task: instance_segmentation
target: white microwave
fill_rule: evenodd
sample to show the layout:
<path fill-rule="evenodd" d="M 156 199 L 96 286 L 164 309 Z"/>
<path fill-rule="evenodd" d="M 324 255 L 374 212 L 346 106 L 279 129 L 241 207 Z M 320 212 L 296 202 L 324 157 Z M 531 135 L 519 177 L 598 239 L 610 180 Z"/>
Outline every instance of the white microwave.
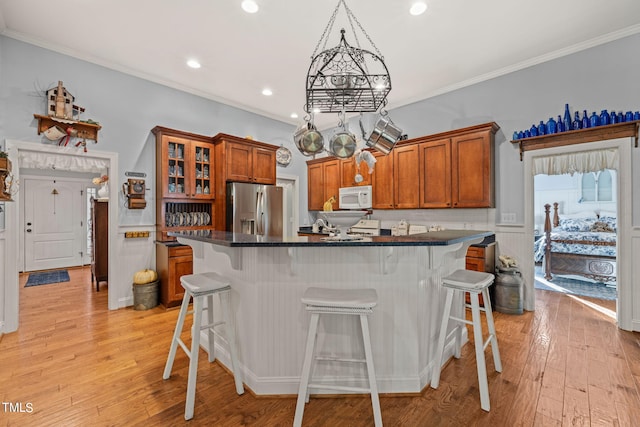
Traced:
<path fill-rule="evenodd" d="M 345 187 L 339 189 L 339 198 L 338 205 L 340 209 L 368 209 L 372 208 L 372 186 L 358 186 L 356 187 Z"/>

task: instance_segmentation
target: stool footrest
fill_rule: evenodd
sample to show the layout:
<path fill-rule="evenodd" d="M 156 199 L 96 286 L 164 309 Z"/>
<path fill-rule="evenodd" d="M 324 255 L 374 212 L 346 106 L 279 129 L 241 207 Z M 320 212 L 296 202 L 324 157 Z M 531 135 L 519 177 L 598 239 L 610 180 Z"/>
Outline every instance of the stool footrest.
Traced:
<path fill-rule="evenodd" d="M 459 318 L 454 316 L 450 316 L 449 319 L 454 320 L 458 322 L 464 323 L 468 325 L 473 325 L 473 322 L 465 319 Z"/>
<path fill-rule="evenodd" d="M 369 315 L 374 311 L 370 308 L 347 308 L 339 307 L 319 306 L 315 306 L 307 305 L 306 307 L 307 311 L 323 314 L 336 314 L 359 315 Z"/>
<path fill-rule="evenodd" d="M 309 383 L 308 388 L 320 389 L 327 390 L 332 390 L 339 391 L 352 392 L 371 393 L 371 388 L 361 387 L 344 386 L 336 385 L 332 385 L 313 383 Z"/>

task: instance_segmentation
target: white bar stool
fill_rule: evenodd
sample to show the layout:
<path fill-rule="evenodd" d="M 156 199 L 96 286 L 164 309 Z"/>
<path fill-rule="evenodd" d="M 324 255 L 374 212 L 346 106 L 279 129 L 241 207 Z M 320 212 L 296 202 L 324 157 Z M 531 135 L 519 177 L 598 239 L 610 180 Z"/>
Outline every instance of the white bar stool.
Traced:
<path fill-rule="evenodd" d="M 306 290 L 301 300 L 311 314 L 300 384 L 293 426 L 301 427 L 305 403 L 309 401 L 309 388 L 354 392 L 370 393 L 373 409 L 375 426 L 382 426 L 382 420 L 372 355 L 368 321 L 368 316 L 377 303 L 377 292 L 373 289 L 332 289 L 311 287 Z M 318 323 L 321 314 L 331 314 L 354 315 L 359 316 L 365 354 L 365 359 L 347 359 L 328 357 L 314 357 Z M 361 387 L 330 385 L 315 383 L 310 383 L 311 375 L 311 366 L 313 360 L 365 363 L 368 374 L 369 387 Z"/>
<path fill-rule="evenodd" d="M 166 381 L 170 376 L 178 344 L 182 348 L 190 359 L 189 366 L 185 410 L 185 420 L 193 419 L 200 338 L 200 331 L 208 329 L 208 342 L 209 362 L 215 362 L 214 346 L 216 333 L 214 327 L 225 323 L 226 338 L 217 334 L 228 343 L 231 358 L 236 390 L 239 395 L 244 394 L 244 389 L 237 354 L 235 331 L 229 296 L 231 288 L 229 279 L 215 273 L 188 274 L 181 277 L 181 284 L 185 291 L 163 376 Z M 185 344 L 180 337 L 187 314 L 193 314 L 193 323 L 191 345 L 190 350 Z M 214 294 L 219 294 L 223 321 L 214 322 L 213 299 Z M 203 299 L 207 297 L 207 324 L 202 326 Z M 188 311 L 189 301 L 193 296 L 193 311 Z"/>
<path fill-rule="evenodd" d="M 486 411 L 490 411 L 490 404 L 485 357 L 485 350 L 489 343 L 491 344 L 495 370 L 501 373 L 502 367 L 488 289 L 495 279 L 493 274 L 468 270 L 457 270 L 442 279 L 442 286 L 448 288 L 446 298 L 441 326 L 438 341 L 432 375 L 431 387 L 436 389 L 439 384 L 444 347 L 447 336 L 448 321 L 452 320 L 457 323 L 452 332 L 456 334 L 454 357 L 460 358 L 462 330 L 462 323 L 472 325 L 474 336 L 477 369 L 481 404 L 481 408 Z M 469 294 L 472 317 L 472 321 L 451 316 L 451 310 L 454 294 L 458 291 Z M 485 313 L 488 327 L 489 335 L 486 341 L 483 341 L 483 334 L 480 314 L 481 310 Z M 479 306 L 478 294 L 482 294 L 484 302 L 484 307 Z"/>

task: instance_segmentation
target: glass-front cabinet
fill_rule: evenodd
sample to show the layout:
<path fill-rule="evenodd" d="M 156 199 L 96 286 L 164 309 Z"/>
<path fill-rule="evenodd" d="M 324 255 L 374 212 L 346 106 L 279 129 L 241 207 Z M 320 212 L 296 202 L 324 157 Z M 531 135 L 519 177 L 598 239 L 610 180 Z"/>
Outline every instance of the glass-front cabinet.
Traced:
<path fill-rule="evenodd" d="M 163 134 L 161 148 L 163 152 L 161 156 L 162 180 L 162 197 L 177 199 L 183 198 L 188 199 L 210 199 L 214 198 L 213 189 L 213 151 L 211 145 L 207 143 Z"/>

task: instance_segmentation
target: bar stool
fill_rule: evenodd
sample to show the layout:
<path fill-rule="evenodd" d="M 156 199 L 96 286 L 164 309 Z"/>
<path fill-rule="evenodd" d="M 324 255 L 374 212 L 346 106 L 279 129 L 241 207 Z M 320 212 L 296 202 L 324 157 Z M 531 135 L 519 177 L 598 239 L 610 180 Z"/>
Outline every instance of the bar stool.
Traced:
<path fill-rule="evenodd" d="M 218 335 L 228 343 L 236 389 L 239 395 L 244 394 L 244 389 L 237 354 L 235 335 L 235 327 L 231 313 L 229 294 L 231 289 L 230 280 L 215 273 L 209 273 L 184 275 L 180 278 L 181 284 L 185 291 L 163 376 L 166 381 L 170 376 L 178 345 L 184 350 L 190 360 L 189 364 L 185 411 L 185 420 L 193 419 L 200 337 L 200 331 L 208 329 L 208 342 L 209 362 L 215 362 L 214 346 L 216 333 L 214 327 L 225 323 L 226 337 Z M 190 350 L 185 344 L 180 337 L 187 314 L 193 314 L 193 327 L 191 331 L 192 337 Z M 214 322 L 213 297 L 216 293 L 219 297 L 223 320 L 218 322 Z M 207 298 L 207 324 L 202 326 L 203 300 Z M 193 311 L 187 311 L 192 296 L 193 298 Z"/>
<path fill-rule="evenodd" d="M 477 369 L 481 404 L 481 408 L 486 411 L 490 411 L 490 403 L 486 369 L 485 352 L 486 347 L 490 342 L 492 351 L 495 369 L 498 373 L 502 371 L 502 367 L 488 289 L 495 277 L 489 273 L 466 270 L 457 270 L 442 279 L 442 286 L 447 288 L 447 292 L 443 315 L 436 352 L 435 363 L 433 367 L 431 387 L 436 389 L 439 384 L 444 347 L 447 336 L 447 328 L 449 320 L 455 321 L 456 325 L 452 332 L 456 334 L 455 341 L 454 357 L 460 358 L 462 330 L 461 323 L 472 325 L 474 336 Z M 472 317 L 472 321 L 452 316 L 451 311 L 453 296 L 458 290 L 469 294 Z M 485 313 L 488 327 L 489 335 L 486 341 L 483 341 L 483 334 L 480 314 L 481 310 Z M 479 293 L 483 296 L 484 304 L 483 308 L 479 306 Z"/>
<path fill-rule="evenodd" d="M 382 421 L 372 355 L 368 321 L 368 316 L 377 303 L 377 294 L 375 289 L 332 289 L 311 287 L 306 290 L 301 300 L 311 314 L 300 384 L 293 426 L 301 427 L 305 403 L 309 401 L 309 388 L 370 393 L 373 409 L 375 426 L 382 426 Z M 315 357 L 314 353 L 320 314 L 333 315 L 338 314 L 359 316 L 364 347 L 365 359 L 346 359 L 331 357 Z M 368 375 L 369 387 L 362 387 L 331 385 L 315 383 L 310 383 L 312 360 L 365 363 Z"/>

